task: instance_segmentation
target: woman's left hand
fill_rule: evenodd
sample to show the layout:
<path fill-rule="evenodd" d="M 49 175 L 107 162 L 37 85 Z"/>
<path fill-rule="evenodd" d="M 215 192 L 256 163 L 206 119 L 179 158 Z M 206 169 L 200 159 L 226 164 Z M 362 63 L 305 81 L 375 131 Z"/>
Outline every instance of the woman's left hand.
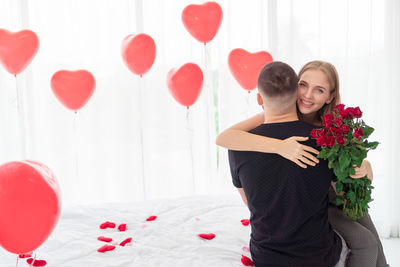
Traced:
<path fill-rule="evenodd" d="M 358 179 L 367 176 L 372 182 L 372 170 L 371 165 L 368 160 L 363 160 L 363 161 L 360 167 L 359 168 L 355 165 L 353 166 L 355 170 L 355 174 L 349 176 L 352 178 Z"/>

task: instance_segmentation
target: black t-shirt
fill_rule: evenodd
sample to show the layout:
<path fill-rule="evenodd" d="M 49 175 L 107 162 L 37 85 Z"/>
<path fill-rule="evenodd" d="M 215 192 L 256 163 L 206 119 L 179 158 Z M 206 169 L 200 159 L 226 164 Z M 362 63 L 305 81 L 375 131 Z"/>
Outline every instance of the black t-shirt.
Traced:
<path fill-rule="evenodd" d="M 328 192 L 334 173 L 327 167 L 327 161 L 321 160 L 315 167 L 309 166 L 304 169 L 292 162 L 276 154 L 245 151 L 233 151 L 229 150 L 229 161 L 234 185 L 239 188 L 243 188 L 246 195 L 250 212 L 251 235 L 250 244 L 251 255 L 256 266 L 267 266 L 324 267 L 335 266 L 339 259 L 342 247 L 340 237 L 336 235 L 328 221 Z M 278 123 L 263 124 L 249 132 L 278 139 L 285 139 L 292 136 L 309 136 L 314 126 L 300 121 Z M 316 148 L 315 141 L 310 139 L 302 144 Z"/>

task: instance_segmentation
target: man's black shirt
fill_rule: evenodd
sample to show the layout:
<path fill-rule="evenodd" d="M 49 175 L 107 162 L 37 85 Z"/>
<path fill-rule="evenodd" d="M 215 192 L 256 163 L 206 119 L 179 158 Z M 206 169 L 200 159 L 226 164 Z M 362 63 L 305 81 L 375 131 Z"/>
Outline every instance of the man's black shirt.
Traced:
<path fill-rule="evenodd" d="M 250 248 L 253 260 L 256 266 L 291 266 L 324 267 L 335 266 L 340 256 L 342 247 L 340 237 L 336 235 L 328 222 L 328 192 L 334 173 L 327 167 L 327 161 L 321 160 L 315 167 L 309 166 L 304 169 L 292 162 L 276 154 L 245 151 L 233 151 L 229 150 L 229 159 L 233 183 L 236 187 L 244 189 L 251 214 L 250 221 L 252 233 L 251 232 Z M 300 121 L 263 124 L 249 132 L 255 134 L 280 139 L 285 139 L 292 136 L 309 136 L 314 126 Z M 316 148 L 315 142 L 311 138 L 303 144 Z"/>

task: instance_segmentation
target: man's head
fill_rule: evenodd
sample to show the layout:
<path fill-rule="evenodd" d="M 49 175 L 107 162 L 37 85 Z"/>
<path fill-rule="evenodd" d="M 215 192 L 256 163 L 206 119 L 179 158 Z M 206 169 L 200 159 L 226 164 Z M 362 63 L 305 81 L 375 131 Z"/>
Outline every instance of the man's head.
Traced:
<path fill-rule="evenodd" d="M 258 80 L 258 90 L 259 92 L 257 96 L 259 104 L 264 106 L 264 109 L 267 109 L 275 114 L 284 114 L 290 111 L 295 107 L 297 98 L 297 88 L 298 78 L 294 70 L 289 65 L 282 62 L 273 62 L 264 66 L 259 75 Z"/>

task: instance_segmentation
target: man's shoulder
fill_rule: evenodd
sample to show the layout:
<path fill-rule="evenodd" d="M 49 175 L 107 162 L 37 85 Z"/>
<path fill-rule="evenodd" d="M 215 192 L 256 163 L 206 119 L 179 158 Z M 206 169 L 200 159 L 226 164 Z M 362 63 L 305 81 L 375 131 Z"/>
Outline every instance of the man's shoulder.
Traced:
<path fill-rule="evenodd" d="M 249 131 L 251 132 L 251 133 L 260 135 L 264 135 L 264 134 L 272 131 L 289 130 L 299 130 L 310 131 L 310 133 L 312 129 L 317 128 L 313 125 L 299 120 L 295 120 L 297 121 L 284 122 L 266 123 L 262 124 L 255 128 Z"/>

